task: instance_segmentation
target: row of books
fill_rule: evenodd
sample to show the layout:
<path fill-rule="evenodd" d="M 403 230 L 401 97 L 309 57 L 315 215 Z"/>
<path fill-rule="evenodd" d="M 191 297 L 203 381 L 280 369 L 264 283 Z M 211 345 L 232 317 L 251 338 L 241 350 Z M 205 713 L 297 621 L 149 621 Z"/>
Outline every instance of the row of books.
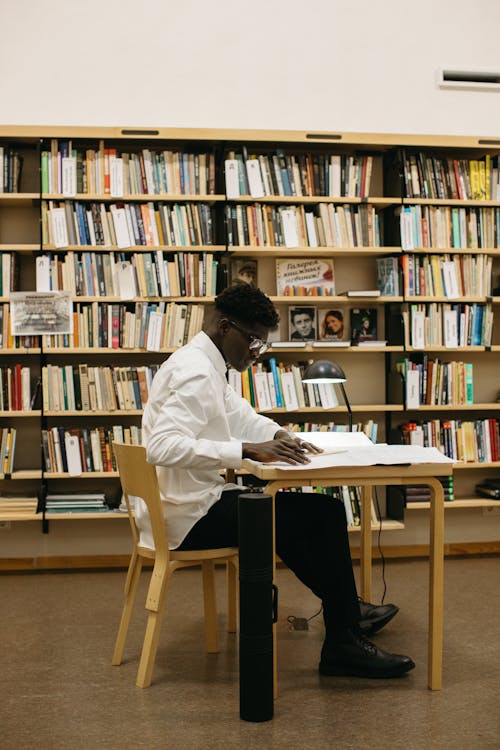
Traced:
<path fill-rule="evenodd" d="M 79 475 L 83 472 L 104 472 L 109 473 L 118 470 L 112 446 L 112 441 L 123 442 L 135 445 L 141 445 L 141 429 L 135 426 L 125 427 L 121 425 L 115 425 L 110 427 L 99 427 L 92 429 L 74 429 L 68 430 L 62 427 L 54 427 L 42 430 L 42 446 L 45 472 L 54 473 L 68 473 L 75 476 Z"/>
<path fill-rule="evenodd" d="M 31 335 L 19 336 L 13 336 L 11 332 L 11 316 L 9 302 L 0 304 L 0 349 L 17 349 L 21 350 L 40 346 L 40 337 Z"/>
<path fill-rule="evenodd" d="M 308 363 L 286 364 L 278 363 L 273 356 L 265 363 L 260 362 L 241 373 L 231 369 L 229 371 L 229 383 L 239 395 L 243 396 L 251 405 L 260 411 L 267 411 L 277 408 L 284 408 L 288 411 L 293 411 L 301 408 L 314 407 L 333 408 L 339 405 L 334 384 L 330 383 L 322 384 L 302 383 L 302 376 Z"/>
<path fill-rule="evenodd" d="M 474 387 L 473 364 L 458 361 L 444 362 L 438 358 L 431 359 L 424 355 L 422 363 L 417 363 L 407 359 L 395 361 L 395 370 L 402 375 L 405 387 L 405 403 L 407 408 L 417 408 L 421 405 L 468 405 L 474 403 Z"/>
<path fill-rule="evenodd" d="M 182 346 L 201 330 L 204 316 L 204 306 L 195 304 L 157 303 L 140 302 L 116 304 L 92 302 L 88 304 L 78 303 L 74 305 L 72 334 L 43 335 L 42 340 L 44 349 L 63 348 L 87 348 L 142 349 L 155 351 Z"/>
<path fill-rule="evenodd" d="M 441 420 L 437 419 L 418 422 L 411 421 L 401 425 L 400 430 L 404 444 L 420 445 L 426 447 L 435 447 L 449 457 L 456 461 L 487 463 L 499 461 L 499 420 L 492 418 L 468 421 L 459 419 L 455 420 Z"/>
<path fill-rule="evenodd" d="M 12 146 L 0 146 L 0 193 L 16 193 L 20 192 L 21 178 L 23 163 L 23 158 Z"/>
<path fill-rule="evenodd" d="M 250 195 L 255 198 L 270 196 L 294 196 L 363 197 L 369 195 L 374 157 L 342 154 L 313 154 L 307 153 L 291 154 L 279 149 L 273 153 L 249 154 L 245 146 L 241 153 L 229 152 L 225 164 L 226 193 L 228 198 Z"/>
<path fill-rule="evenodd" d="M 91 366 L 86 364 L 60 366 L 51 364 L 42 367 L 42 391 L 44 411 L 109 411 L 142 409 L 147 402 L 153 378 L 160 365 L 128 367 Z"/>
<path fill-rule="evenodd" d="M 386 507 L 386 512 L 388 517 L 399 521 L 404 521 L 404 512 L 408 504 L 419 502 L 431 503 L 431 490 L 429 486 L 425 485 L 414 484 L 414 485 L 391 486 L 387 488 Z M 437 481 L 439 481 L 443 488 L 443 493 L 445 502 L 453 502 L 455 498 L 453 475 L 445 477 L 436 477 Z"/>
<path fill-rule="evenodd" d="M 349 486 L 345 485 L 339 486 L 325 486 L 315 485 L 314 487 L 308 486 L 284 489 L 287 492 L 318 493 L 328 495 L 333 499 L 341 502 L 345 509 L 347 525 L 355 528 L 359 528 L 361 524 L 362 492 L 363 488 L 359 486 Z M 371 521 L 373 527 L 380 523 L 375 506 L 372 500 L 371 507 Z"/>
<path fill-rule="evenodd" d="M 64 255 L 43 254 L 36 258 L 36 291 L 67 290 L 74 296 L 103 296 L 117 297 L 124 300 L 137 297 L 210 296 L 215 294 L 218 286 L 219 259 L 211 253 L 179 253 L 171 254 L 159 251 L 135 253 L 126 258 L 124 253 L 87 252 L 79 253 L 69 251 Z"/>
<path fill-rule="evenodd" d="M 485 297 L 491 295 L 492 257 L 485 255 L 464 255 L 460 254 L 422 255 L 405 254 L 401 256 L 404 284 L 404 292 L 406 296 L 436 296 L 452 298 L 467 296 L 476 297 Z"/>
<path fill-rule="evenodd" d="M 11 474 L 14 469 L 14 464 L 16 441 L 16 428 L 4 428 L 0 427 L 0 475 L 6 476 Z"/>
<path fill-rule="evenodd" d="M 71 141 L 59 141 L 52 139 L 50 150 L 43 150 L 41 154 L 41 175 L 42 193 L 60 193 L 66 196 L 74 196 L 78 194 L 101 194 L 119 197 L 126 195 L 155 194 L 190 195 L 213 194 L 215 182 L 215 153 L 188 153 L 181 151 L 144 149 L 130 153 L 105 146 L 101 140 L 98 149 L 74 149 Z"/>
<path fill-rule="evenodd" d="M 159 246 L 182 247 L 214 245 L 214 210 L 210 205 L 203 203 L 116 203 L 107 205 L 103 203 L 87 203 L 68 201 L 42 201 L 42 243 L 59 248 L 71 246 L 96 246 L 126 248 L 138 246 L 159 247 Z"/>
<path fill-rule="evenodd" d="M 499 156 L 491 157 L 488 153 L 481 159 L 454 159 L 450 157 L 439 157 L 421 152 L 412 153 L 402 150 L 402 157 L 405 193 L 408 198 L 419 198 L 493 200 L 500 200 L 499 169 Z"/>
<path fill-rule="evenodd" d="M 409 311 L 402 312 L 405 334 L 405 341 L 414 348 L 422 349 L 431 346 L 443 346 L 451 348 L 458 348 L 468 346 L 491 346 L 493 323 L 493 313 L 491 305 L 474 304 L 445 304 L 429 303 L 427 304 L 409 304 Z"/>
<path fill-rule="evenodd" d="M 16 364 L 12 367 L 8 366 L 0 366 L 0 411 L 28 411 L 32 409 L 31 379 L 30 367 Z"/>
<path fill-rule="evenodd" d="M 400 216 L 400 225 L 401 245 L 404 250 L 411 250 L 417 248 L 495 248 L 500 246 L 500 208 L 492 207 L 475 207 L 423 206 L 407 206 L 397 210 Z"/>
<path fill-rule="evenodd" d="M 94 493 L 80 492 L 74 493 L 50 493 L 45 496 L 44 507 L 46 513 L 81 513 L 90 512 L 94 513 L 101 512 L 108 512 L 110 509 L 106 501 L 105 493 L 100 492 Z"/>
<path fill-rule="evenodd" d="M 331 421 L 326 423 L 303 422 L 299 423 L 287 423 L 282 427 L 292 432 L 345 432 L 349 431 L 348 425 L 344 424 L 339 424 Z M 378 427 L 378 423 L 369 418 L 366 422 L 353 423 L 352 432 L 364 432 L 370 439 L 373 443 L 377 443 Z"/>
<path fill-rule="evenodd" d="M 253 205 L 239 204 L 224 207 L 228 246 L 299 247 L 343 247 L 382 246 L 381 216 L 372 205 L 362 204 L 358 206 L 321 203 L 312 210 L 308 210 L 303 206 L 277 206 L 257 204 Z"/>

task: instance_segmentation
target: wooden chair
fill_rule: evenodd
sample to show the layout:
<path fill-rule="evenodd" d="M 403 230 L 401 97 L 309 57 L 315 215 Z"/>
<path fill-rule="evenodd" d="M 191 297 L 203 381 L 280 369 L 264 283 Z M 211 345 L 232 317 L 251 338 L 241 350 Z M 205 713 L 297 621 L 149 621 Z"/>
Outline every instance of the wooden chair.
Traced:
<path fill-rule="evenodd" d="M 214 571 L 215 563 L 226 563 L 228 595 L 228 632 L 236 632 L 236 603 L 238 548 L 227 548 L 186 551 L 172 551 L 168 549 L 167 529 L 163 514 L 158 484 L 156 469 L 146 461 L 145 447 L 115 443 L 114 447 L 123 491 L 128 510 L 134 545 L 125 585 L 125 600 L 112 661 L 112 665 L 119 665 L 122 660 L 123 652 L 144 559 L 155 560 L 145 606 L 149 612 L 136 683 L 138 687 L 145 688 L 150 686 L 161 626 L 171 576 L 176 569 L 196 565 L 201 565 L 204 597 L 206 648 L 208 653 L 218 653 L 216 597 Z M 139 536 L 130 502 L 130 496 L 142 497 L 148 507 L 155 549 L 140 547 Z"/>

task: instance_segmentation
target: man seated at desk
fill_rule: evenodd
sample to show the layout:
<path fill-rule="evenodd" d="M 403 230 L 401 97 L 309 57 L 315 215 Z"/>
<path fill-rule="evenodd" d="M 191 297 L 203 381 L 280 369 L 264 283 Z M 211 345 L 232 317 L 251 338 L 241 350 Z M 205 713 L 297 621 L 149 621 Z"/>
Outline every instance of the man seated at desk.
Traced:
<path fill-rule="evenodd" d="M 266 351 L 269 332 L 277 328 L 279 316 L 271 300 L 260 290 L 245 284 L 236 284 L 220 293 L 206 315 L 203 330 L 165 362 L 155 376 L 143 418 L 143 437 L 148 462 L 157 466 L 160 489 L 164 491 L 164 513 L 167 518 L 171 548 L 181 550 L 233 546 L 238 546 L 237 501 L 242 487 L 226 484 L 219 471 L 225 468 L 239 469 L 244 458 L 265 462 L 280 460 L 292 464 L 303 464 L 309 461 L 307 454 L 320 451 L 312 445 L 292 436 L 272 420 L 259 414 L 228 385 L 226 374 L 229 365 L 242 373 Z M 276 496 L 276 551 L 287 566 L 321 599 L 326 632 L 319 665 L 321 674 L 384 678 L 398 677 L 413 669 L 414 663 L 410 657 L 385 652 L 371 643 L 363 633 L 381 627 L 397 611 L 397 607 L 379 608 L 364 602 L 362 619 L 352 567 L 344 505 L 326 495 L 279 492 Z M 141 534 L 141 543 L 151 547 L 152 539 L 147 537 L 147 519 L 143 502 L 138 500 L 135 511 Z"/>

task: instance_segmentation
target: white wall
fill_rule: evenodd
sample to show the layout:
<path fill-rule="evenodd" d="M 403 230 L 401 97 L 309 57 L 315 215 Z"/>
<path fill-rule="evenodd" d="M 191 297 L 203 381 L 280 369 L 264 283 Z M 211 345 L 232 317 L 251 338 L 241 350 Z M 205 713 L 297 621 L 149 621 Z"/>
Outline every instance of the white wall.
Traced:
<path fill-rule="evenodd" d="M 214 3 L 190 0 L 0 0 L 0 26 L 1 124 L 131 125 L 148 126 L 270 128 L 484 135 L 494 135 L 500 132 L 500 92 L 440 91 L 435 82 L 439 66 L 500 69 L 499 45 L 500 3 L 496 0 L 421 0 L 417 3 L 406 0 L 317 0 L 308 4 L 305 0 L 218 0 Z"/>

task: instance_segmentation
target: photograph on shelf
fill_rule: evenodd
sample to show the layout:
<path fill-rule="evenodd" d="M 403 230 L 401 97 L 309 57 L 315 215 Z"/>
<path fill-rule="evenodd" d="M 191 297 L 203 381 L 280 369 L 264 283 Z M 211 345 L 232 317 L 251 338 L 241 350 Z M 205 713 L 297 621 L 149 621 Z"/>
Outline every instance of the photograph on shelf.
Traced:
<path fill-rule="evenodd" d="M 276 259 L 276 280 L 278 296 L 335 296 L 335 290 L 333 260 L 317 258 L 309 259 Z"/>
<path fill-rule="evenodd" d="M 319 340 L 336 342 L 337 341 L 349 341 L 348 328 L 348 322 L 345 317 L 343 311 L 339 309 L 326 309 L 319 310 L 318 317 L 318 322 Z"/>
<path fill-rule="evenodd" d="M 13 336 L 49 334 L 69 334 L 73 332 L 73 313 L 72 298 L 70 292 L 64 291 L 55 291 L 53 292 L 12 292 L 10 296 L 11 322 L 11 331 Z"/>
<path fill-rule="evenodd" d="M 368 341 L 375 341 L 377 338 L 377 310 L 374 308 L 366 308 L 364 309 L 354 308 L 350 310 L 351 342 L 354 345 Z"/>
<path fill-rule="evenodd" d="M 316 339 L 317 325 L 317 312 L 315 307 L 311 306 L 295 306 L 289 308 L 289 337 L 290 341 L 303 341 Z"/>
<path fill-rule="evenodd" d="M 231 283 L 240 282 L 246 283 L 253 287 L 258 287 L 258 260 L 247 258 L 231 258 Z"/>

